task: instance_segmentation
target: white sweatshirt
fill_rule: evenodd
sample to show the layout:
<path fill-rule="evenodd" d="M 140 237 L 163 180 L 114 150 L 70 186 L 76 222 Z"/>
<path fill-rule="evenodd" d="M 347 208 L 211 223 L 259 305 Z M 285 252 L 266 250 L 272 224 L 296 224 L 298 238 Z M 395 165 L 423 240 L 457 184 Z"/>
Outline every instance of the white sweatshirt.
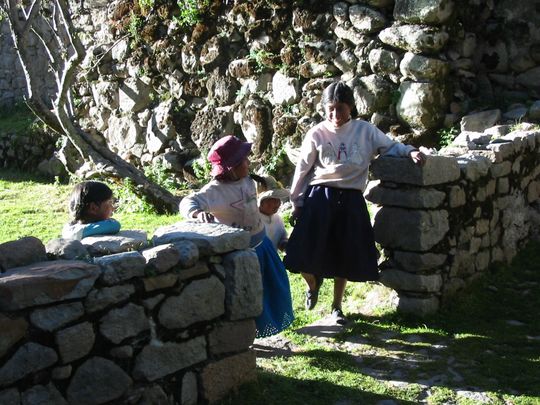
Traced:
<path fill-rule="evenodd" d="M 249 231 L 252 237 L 251 245 L 253 246 L 262 240 L 264 236 L 264 227 L 258 210 L 256 189 L 255 182 L 248 176 L 237 181 L 231 182 L 221 182 L 216 180 L 212 180 L 199 191 L 183 198 L 180 204 L 180 213 L 184 218 L 191 219 L 194 211 L 201 210 L 213 214 L 217 222 Z"/>
<path fill-rule="evenodd" d="M 369 164 L 377 155 L 382 154 L 398 156 L 406 156 L 416 148 L 396 142 L 373 125 L 360 119 L 353 119 L 336 129 L 327 119 L 318 124 L 307 132 L 301 147 L 300 156 L 294 175 L 291 188 L 291 201 L 294 207 L 302 207 L 304 194 L 309 185 L 324 185 L 337 188 L 365 190 L 367 184 Z"/>

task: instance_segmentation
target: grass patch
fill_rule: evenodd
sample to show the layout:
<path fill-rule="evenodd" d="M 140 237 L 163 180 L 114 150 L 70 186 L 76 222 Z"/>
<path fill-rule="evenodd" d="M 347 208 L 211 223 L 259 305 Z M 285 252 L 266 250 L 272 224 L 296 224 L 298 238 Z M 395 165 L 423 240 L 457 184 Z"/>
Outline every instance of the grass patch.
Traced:
<path fill-rule="evenodd" d="M 26 132 L 31 129 L 37 117 L 31 112 L 25 104 L 20 104 L 12 108 L 8 108 L 0 110 L 0 131 L 8 131 L 11 133 L 21 133 Z"/>

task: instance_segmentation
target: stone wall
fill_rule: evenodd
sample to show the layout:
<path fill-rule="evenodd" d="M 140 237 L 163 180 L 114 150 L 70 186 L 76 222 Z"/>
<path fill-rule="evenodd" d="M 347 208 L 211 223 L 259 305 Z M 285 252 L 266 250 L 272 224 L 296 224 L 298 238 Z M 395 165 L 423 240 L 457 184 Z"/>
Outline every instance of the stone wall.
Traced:
<path fill-rule="evenodd" d="M 14 48 L 8 23 L 4 19 L 0 18 L 0 111 L 4 110 L 9 110 L 18 104 L 22 103 L 27 93 L 25 76 Z M 48 65 L 48 60 L 46 54 L 37 37 L 31 37 L 29 44 L 29 50 L 34 62 L 44 67 Z M 36 78 L 37 82 L 53 91 L 54 87 L 53 79 L 47 69 L 41 69 L 41 77 Z"/>
<path fill-rule="evenodd" d="M 31 237 L 0 244 L 0 404 L 104 404 L 193 404 L 214 402 L 242 383 L 255 378 L 255 355 L 249 348 L 255 336 L 254 319 L 262 310 L 262 289 L 257 257 L 249 245 L 249 233 L 217 224 L 180 223 L 157 230 L 149 246 L 144 233 L 126 230 L 115 236 L 86 238 L 82 241 L 52 240 L 45 247 L 39 239 Z"/>
<path fill-rule="evenodd" d="M 527 121 L 530 117 L 529 105 L 539 98 L 540 54 L 540 14 L 533 3 L 526 2 L 518 8 L 510 0 L 384 0 L 323 2 L 314 0 L 296 1 L 214 1 L 196 26 L 182 27 L 177 18 L 181 11 L 173 1 L 149 12 L 141 10 L 135 2 L 88 0 L 80 11 L 78 2 L 72 2 L 73 17 L 82 31 L 87 53 L 74 94 L 81 126 L 121 156 L 139 166 L 160 164 L 181 180 L 189 179 L 195 159 L 223 134 L 234 133 L 254 143 L 254 165 L 271 167 L 277 177 L 286 182 L 293 170 L 286 156 L 292 157 L 306 130 L 322 119 L 318 102 L 323 88 L 336 79 L 346 80 L 354 89 L 356 102 L 361 117 L 374 123 L 384 131 L 417 144 L 437 143 L 437 129 L 454 125 L 465 115 L 488 108 L 502 108 L 504 122 Z M 6 77 L 15 82 L 10 72 Z"/>
<path fill-rule="evenodd" d="M 496 126 L 481 132 L 463 132 L 459 139 L 435 156 L 429 156 L 424 168 L 416 166 L 406 159 L 384 157 L 376 160 L 372 167 L 374 176 L 381 181 L 369 190 L 366 198 L 383 207 L 376 214 L 374 222 L 375 237 L 384 249 L 386 260 L 382 263 L 381 281 L 399 293 L 399 310 L 419 315 L 433 313 L 456 293 L 484 273 L 492 263 L 509 263 L 520 247 L 532 238 L 538 238 L 540 227 L 540 133 L 538 129 L 513 131 L 511 126 Z"/>

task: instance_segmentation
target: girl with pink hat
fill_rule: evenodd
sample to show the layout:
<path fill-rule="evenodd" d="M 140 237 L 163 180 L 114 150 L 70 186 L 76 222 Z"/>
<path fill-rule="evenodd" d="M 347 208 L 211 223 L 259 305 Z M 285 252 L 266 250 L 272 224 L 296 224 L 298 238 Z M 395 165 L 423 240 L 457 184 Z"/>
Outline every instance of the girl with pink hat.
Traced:
<path fill-rule="evenodd" d="M 199 191 L 184 198 L 180 204 L 180 212 L 183 217 L 195 219 L 202 222 L 217 222 L 249 231 L 251 235 L 250 245 L 254 248 L 258 256 L 263 283 L 263 313 L 256 319 L 257 337 L 269 336 L 280 332 L 289 326 L 294 319 L 288 277 L 283 264 L 271 242 L 265 234 L 265 228 L 259 213 L 255 183 L 249 175 L 249 161 L 248 156 L 251 151 L 251 143 L 244 142 L 233 136 L 224 136 L 213 145 L 208 154 L 208 159 L 212 165 L 212 180 Z"/>

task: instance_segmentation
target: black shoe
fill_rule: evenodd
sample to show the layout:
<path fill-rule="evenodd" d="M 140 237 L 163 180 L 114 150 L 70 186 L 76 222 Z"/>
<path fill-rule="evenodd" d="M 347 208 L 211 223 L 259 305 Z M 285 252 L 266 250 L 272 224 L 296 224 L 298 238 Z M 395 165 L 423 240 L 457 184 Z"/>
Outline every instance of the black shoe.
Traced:
<path fill-rule="evenodd" d="M 333 321 L 337 324 L 341 325 L 345 325 L 348 321 L 348 320 L 343 313 L 342 309 L 340 308 L 333 308 L 332 310 L 331 317 Z"/>
<path fill-rule="evenodd" d="M 314 290 L 308 290 L 306 291 L 306 295 L 305 308 L 308 310 L 312 310 L 316 305 L 318 301 L 318 297 L 320 288 L 324 280 L 324 278 L 317 276 L 315 276 L 316 280 L 316 289 Z"/>

